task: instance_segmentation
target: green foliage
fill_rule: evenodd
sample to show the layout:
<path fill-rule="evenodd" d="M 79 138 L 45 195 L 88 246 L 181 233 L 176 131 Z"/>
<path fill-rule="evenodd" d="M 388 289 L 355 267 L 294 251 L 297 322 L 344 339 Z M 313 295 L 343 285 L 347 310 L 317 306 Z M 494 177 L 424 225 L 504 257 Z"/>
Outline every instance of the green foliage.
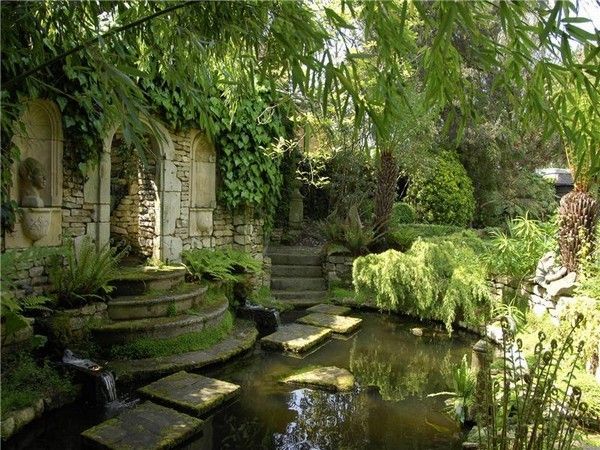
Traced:
<path fill-rule="evenodd" d="M 229 281 L 240 281 L 240 275 L 249 274 L 258 274 L 262 268 L 261 263 L 249 254 L 238 250 L 230 249 L 195 249 L 182 252 L 182 258 L 190 273 L 198 279 Z"/>
<path fill-rule="evenodd" d="M 335 215 L 331 215 L 325 220 L 320 222 L 319 226 L 323 234 L 328 240 L 327 250 L 328 254 L 339 253 L 349 253 L 354 256 L 365 254 L 368 250 L 368 248 L 374 240 L 375 236 L 372 230 L 353 220 L 343 220 Z"/>
<path fill-rule="evenodd" d="M 450 332 L 455 321 L 463 320 L 470 324 L 479 325 L 489 316 L 492 301 L 485 268 L 475 251 L 465 242 L 440 238 L 429 241 L 418 239 L 407 253 L 390 250 L 380 254 L 373 254 L 355 259 L 353 270 L 353 282 L 358 293 L 364 295 L 372 295 L 377 306 L 382 309 L 393 310 L 423 318 L 443 321 Z"/>
<path fill-rule="evenodd" d="M 65 307 L 73 307 L 96 300 L 103 300 L 105 295 L 109 294 L 113 288 L 110 283 L 118 274 L 117 266 L 120 260 L 124 255 L 124 251 L 118 252 L 107 243 L 100 250 L 89 236 L 84 236 L 77 245 L 73 240 L 64 247 L 64 256 L 55 256 L 51 262 L 49 269 L 49 276 L 57 295 L 58 305 Z"/>
<path fill-rule="evenodd" d="M 206 349 L 221 341 L 230 334 L 233 328 L 234 321 L 231 313 L 228 310 L 222 320 L 217 324 L 213 326 L 205 328 L 200 331 L 183 334 L 172 338 L 160 339 L 143 338 L 131 343 L 112 346 L 110 350 L 110 357 L 117 359 L 132 359 L 153 358 L 179 354 Z"/>
<path fill-rule="evenodd" d="M 589 255 L 582 263 L 578 275 L 578 285 L 576 288 L 576 292 L 581 295 L 588 296 L 600 301 L 600 246 L 596 244 L 596 248 L 593 254 Z M 600 227 L 597 227 L 596 238 L 596 242 L 600 242 L 598 238 L 600 235 Z"/>
<path fill-rule="evenodd" d="M 560 448 L 567 449 L 571 448 L 576 427 L 581 424 L 588 410 L 580 388 L 573 385 L 577 368 L 582 354 L 583 342 L 574 347 L 573 333 L 582 320 L 580 316 L 560 342 L 554 339 L 549 341 L 544 333 L 540 331 L 528 371 L 523 368 L 523 343 L 519 338 L 515 341 L 507 320 L 502 321 L 503 334 L 501 367 L 495 376 L 488 366 L 482 378 L 482 402 L 476 418 L 479 428 L 485 430 L 479 435 L 480 447 L 488 449 L 526 448 L 544 450 Z"/>
<path fill-rule="evenodd" d="M 445 152 L 434 156 L 426 163 L 409 170 L 410 183 L 405 200 L 414 207 L 418 221 L 433 224 L 442 224 L 462 226 L 468 225 L 472 220 L 475 208 L 474 192 L 472 183 L 465 170 L 455 155 L 450 152 Z"/>
<path fill-rule="evenodd" d="M 394 230 L 400 225 L 405 224 L 409 224 L 414 223 L 416 219 L 416 215 L 413 207 L 407 203 L 403 202 L 396 202 L 394 205 L 390 221 L 390 229 Z"/>
<path fill-rule="evenodd" d="M 3 359 L 2 375 L 1 404 L 2 415 L 10 411 L 34 405 L 38 400 L 50 397 L 57 394 L 64 395 L 72 395 L 76 390 L 68 376 L 59 372 L 47 361 L 43 361 L 40 366 L 28 353 L 18 353 Z"/>
<path fill-rule="evenodd" d="M 437 236 L 442 237 L 461 232 L 462 228 L 457 226 L 447 225 L 421 224 L 403 224 L 395 227 L 388 235 L 388 239 L 394 248 L 404 251 L 409 250 L 412 245 L 419 237 L 424 239 Z"/>
<path fill-rule="evenodd" d="M 496 275 L 505 276 L 518 281 L 534 274 L 535 268 L 540 258 L 547 252 L 555 248 L 556 223 L 552 222 L 541 222 L 529 219 L 527 215 L 508 221 L 508 232 L 497 230 L 492 232 L 492 238 L 489 252 L 486 258 L 491 272 Z"/>
<path fill-rule="evenodd" d="M 255 290 L 250 294 L 249 299 L 250 303 L 257 304 L 262 306 L 266 308 L 270 308 L 275 309 L 278 311 L 284 311 L 289 310 L 294 308 L 291 304 L 277 300 L 272 295 L 269 287 L 265 286 L 261 286 L 260 288 Z"/>
<path fill-rule="evenodd" d="M 473 405 L 475 398 L 476 379 L 475 375 L 471 370 L 466 355 L 464 355 L 459 366 L 450 374 L 452 391 L 436 393 L 427 396 L 432 397 L 444 395 L 450 397 L 445 402 L 448 408 L 449 413 L 462 423 L 466 422 L 469 416 L 469 409 Z"/>

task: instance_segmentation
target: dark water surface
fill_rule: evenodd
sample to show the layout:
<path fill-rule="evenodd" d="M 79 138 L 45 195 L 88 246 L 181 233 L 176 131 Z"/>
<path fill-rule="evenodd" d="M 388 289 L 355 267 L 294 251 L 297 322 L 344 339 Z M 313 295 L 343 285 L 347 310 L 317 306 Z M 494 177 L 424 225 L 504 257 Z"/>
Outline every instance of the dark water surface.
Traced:
<path fill-rule="evenodd" d="M 360 332 L 345 340 L 332 340 L 302 359 L 257 349 L 250 354 L 223 367 L 199 373 L 241 385 L 242 392 L 238 400 L 206 419 L 204 434 L 186 447 L 192 449 L 279 449 L 283 450 L 334 449 L 460 449 L 460 429 L 444 412 L 443 397 L 426 398 L 427 394 L 448 390 L 449 373 L 476 340 L 471 336 L 456 334 L 451 338 L 437 325 L 425 326 L 423 337 L 412 336 L 410 328 L 423 325 L 393 316 L 370 313 L 352 313 L 364 319 Z M 6 448 L 57 449 L 81 449 L 79 433 L 101 421 L 102 412 L 80 405 L 62 408 L 22 431 Z M 352 393 L 335 393 L 294 387 L 277 383 L 280 378 L 298 369 L 318 365 L 333 365 L 349 369 L 357 378 L 357 386 Z"/>

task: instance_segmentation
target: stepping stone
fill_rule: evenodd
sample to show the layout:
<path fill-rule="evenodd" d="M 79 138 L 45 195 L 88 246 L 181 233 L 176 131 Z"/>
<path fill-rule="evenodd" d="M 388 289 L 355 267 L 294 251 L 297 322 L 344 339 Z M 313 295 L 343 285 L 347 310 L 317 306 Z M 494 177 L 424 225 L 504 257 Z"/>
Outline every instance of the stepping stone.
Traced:
<path fill-rule="evenodd" d="M 348 391 L 353 389 L 354 385 L 354 376 L 346 369 L 331 366 L 329 367 L 321 367 L 284 378 L 281 382 L 288 384 L 298 384 L 313 387 L 322 388 L 334 391 Z"/>
<path fill-rule="evenodd" d="M 351 308 L 343 306 L 339 306 L 327 304 L 321 304 L 313 306 L 306 310 L 313 313 L 319 313 L 333 315 L 338 315 L 342 316 L 348 314 L 351 310 Z"/>
<path fill-rule="evenodd" d="M 347 334 L 357 329 L 362 321 L 362 319 L 350 317 L 317 313 L 313 313 L 300 318 L 296 322 L 332 329 L 335 333 Z"/>
<path fill-rule="evenodd" d="M 240 391 L 240 386 L 230 383 L 186 372 L 180 371 L 143 387 L 137 390 L 140 394 L 150 399 L 190 414 L 198 416 L 222 404 L 236 395 Z"/>
<path fill-rule="evenodd" d="M 270 348 L 298 353 L 303 352 L 320 343 L 329 337 L 331 330 L 329 329 L 294 323 L 281 326 L 276 332 L 261 339 L 262 346 Z"/>
<path fill-rule="evenodd" d="M 95 448 L 136 450 L 147 449 L 157 450 L 162 449 L 170 449 L 187 440 L 200 431 L 203 425 L 203 421 L 166 407 L 161 406 L 151 402 L 146 402 L 138 406 L 87 430 L 82 433 L 83 438 Z"/>

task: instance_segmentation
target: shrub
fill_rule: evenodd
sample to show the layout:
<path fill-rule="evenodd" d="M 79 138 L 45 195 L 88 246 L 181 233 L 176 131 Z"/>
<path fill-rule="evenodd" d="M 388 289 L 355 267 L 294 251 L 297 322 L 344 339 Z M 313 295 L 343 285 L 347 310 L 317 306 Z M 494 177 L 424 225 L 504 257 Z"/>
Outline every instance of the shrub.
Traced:
<path fill-rule="evenodd" d="M 434 157 L 431 165 L 421 166 L 409 173 L 410 183 L 405 200 L 414 207 L 417 219 L 425 223 L 464 226 L 470 223 L 473 217 L 475 209 L 474 189 L 471 181 L 464 168 L 453 153 L 445 152 Z"/>
<path fill-rule="evenodd" d="M 182 258 L 190 273 L 198 279 L 202 279 L 226 281 L 240 281 L 240 275 L 249 274 L 256 274 L 260 273 L 262 266 L 260 262 L 247 253 L 232 249 L 221 249 L 217 250 L 207 249 L 195 249 L 182 252 Z"/>
<path fill-rule="evenodd" d="M 366 254 L 368 248 L 375 239 L 375 235 L 371 229 L 362 225 L 359 220 L 352 220 L 348 219 L 344 221 L 334 215 L 327 218 L 327 220 L 320 222 L 320 227 L 323 233 L 329 242 L 329 248 L 328 253 L 332 254 L 334 248 L 336 253 L 344 253 L 343 249 L 354 256 Z M 355 209 L 354 205 L 351 209 Z"/>
<path fill-rule="evenodd" d="M 56 291 L 59 306 L 72 307 L 87 303 L 95 299 L 100 300 L 112 291 L 113 287 L 109 284 L 117 275 L 117 266 L 124 253 L 110 247 L 108 243 L 98 250 L 90 236 L 86 236 L 77 244 L 73 241 L 67 244 L 64 257 L 56 255 L 52 258 L 49 270 L 49 277 Z"/>
<path fill-rule="evenodd" d="M 442 320 L 450 332 L 454 321 L 461 319 L 478 326 L 489 314 L 491 303 L 491 295 L 487 280 L 487 274 L 484 265 L 470 244 L 458 240 L 440 239 L 430 241 L 418 239 L 407 253 L 390 250 L 380 254 L 373 254 L 355 259 L 353 270 L 353 283 L 359 295 L 374 295 L 376 305 L 381 309 L 394 310 L 427 319 Z"/>
<path fill-rule="evenodd" d="M 526 216 L 511 220 L 508 224 L 508 232 L 498 230 L 492 231 L 492 239 L 490 245 L 490 250 L 486 258 L 491 272 L 496 275 L 506 276 L 518 281 L 522 280 L 529 275 L 533 275 L 539 259 L 547 252 L 555 248 L 556 225 L 552 222 L 544 223 L 530 219 Z"/>
<path fill-rule="evenodd" d="M 393 230 L 400 225 L 405 224 L 409 224 L 414 223 L 416 219 L 416 215 L 413 207 L 407 203 L 403 202 L 396 202 L 394 204 L 392 213 L 390 221 L 390 230 Z"/>
<path fill-rule="evenodd" d="M 447 225 L 415 224 L 404 224 L 398 226 L 388 234 L 388 239 L 392 247 L 404 251 L 409 250 L 412 245 L 419 237 L 424 238 L 428 238 L 438 236 L 445 236 L 462 231 L 463 229 L 459 227 Z"/>

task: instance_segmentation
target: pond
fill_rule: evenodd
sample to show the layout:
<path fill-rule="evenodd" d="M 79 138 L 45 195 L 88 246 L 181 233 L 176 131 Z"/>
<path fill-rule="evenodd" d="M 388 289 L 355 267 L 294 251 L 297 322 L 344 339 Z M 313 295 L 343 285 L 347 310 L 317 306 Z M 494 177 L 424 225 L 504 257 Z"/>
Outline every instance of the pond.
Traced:
<path fill-rule="evenodd" d="M 382 315 L 374 313 L 352 313 L 364 319 L 360 331 L 346 339 L 333 339 L 303 358 L 298 358 L 257 349 L 244 357 L 219 368 L 201 372 L 205 375 L 242 385 L 242 392 L 239 399 L 207 419 L 203 435 L 187 447 L 197 449 L 284 449 L 288 450 L 329 449 L 445 449 L 460 448 L 462 430 L 445 413 L 443 397 L 427 398 L 427 394 L 447 390 L 451 372 L 476 339 L 471 335 L 456 333 L 450 338 L 440 325 L 425 325 L 393 315 Z M 88 409 L 82 405 L 74 405 L 51 414 L 23 432 L 9 443 L 11 448 L 80 449 L 79 432 L 101 421 L 101 412 Z M 350 369 L 357 379 L 357 387 L 350 393 L 333 393 L 284 385 L 278 382 L 282 377 L 303 368 L 318 365 L 333 365 Z M 423 337 L 414 336 L 409 330 L 414 327 L 424 327 Z"/>

